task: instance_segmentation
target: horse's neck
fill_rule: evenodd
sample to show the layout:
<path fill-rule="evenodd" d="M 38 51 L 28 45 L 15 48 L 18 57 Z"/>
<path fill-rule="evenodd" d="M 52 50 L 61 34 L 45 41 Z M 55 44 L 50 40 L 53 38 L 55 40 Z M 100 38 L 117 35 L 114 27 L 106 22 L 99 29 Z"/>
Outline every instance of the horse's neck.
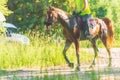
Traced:
<path fill-rule="evenodd" d="M 63 20 L 67 20 L 69 18 L 66 13 L 65 13 L 61 11 L 62 12 L 59 11 L 58 13 L 59 17 L 63 19 Z"/>
<path fill-rule="evenodd" d="M 57 14 L 58 12 L 58 20 L 59 20 L 61 24 L 65 24 L 69 25 L 69 17 L 64 11 L 60 10 L 58 10 Z"/>

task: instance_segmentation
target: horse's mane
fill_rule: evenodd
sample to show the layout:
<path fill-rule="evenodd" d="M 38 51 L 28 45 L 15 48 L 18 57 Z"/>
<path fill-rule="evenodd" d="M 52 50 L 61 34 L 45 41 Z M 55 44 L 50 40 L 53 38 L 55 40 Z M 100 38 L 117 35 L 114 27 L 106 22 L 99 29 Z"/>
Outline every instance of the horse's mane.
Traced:
<path fill-rule="evenodd" d="M 64 11 L 61 9 L 54 7 L 55 11 L 62 12 L 60 13 L 64 13 L 69 17 L 73 16 L 69 13 L 65 11 Z"/>

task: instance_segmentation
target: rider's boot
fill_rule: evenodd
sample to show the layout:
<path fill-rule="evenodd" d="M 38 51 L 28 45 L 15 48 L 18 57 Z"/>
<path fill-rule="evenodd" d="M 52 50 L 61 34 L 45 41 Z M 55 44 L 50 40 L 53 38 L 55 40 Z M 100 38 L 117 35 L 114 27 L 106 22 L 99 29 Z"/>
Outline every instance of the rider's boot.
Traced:
<path fill-rule="evenodd" d="M 84 22 L 83 24 L 84 30 L 84 32 L 86 39 L 90 39 L 90 35 L 89 30 L 87 23 L 88 22 Z"/>

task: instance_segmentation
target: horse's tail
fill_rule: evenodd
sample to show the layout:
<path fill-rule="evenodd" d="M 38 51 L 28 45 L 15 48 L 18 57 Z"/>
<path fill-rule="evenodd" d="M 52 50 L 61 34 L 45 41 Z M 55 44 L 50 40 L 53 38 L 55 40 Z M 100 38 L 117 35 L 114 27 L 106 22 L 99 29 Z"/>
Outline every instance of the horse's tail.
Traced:
<path fill-rule="evenodd" d="M 114 30 L 112 21 L 108 18 L 107 19 L 106 17 L 102 19 L 105 23 L 107 26 L 107 38 L 108 36 L 107 41 L 107 45 L 108 43 L 110 47 L 111 46 L 114 40 Z"/>

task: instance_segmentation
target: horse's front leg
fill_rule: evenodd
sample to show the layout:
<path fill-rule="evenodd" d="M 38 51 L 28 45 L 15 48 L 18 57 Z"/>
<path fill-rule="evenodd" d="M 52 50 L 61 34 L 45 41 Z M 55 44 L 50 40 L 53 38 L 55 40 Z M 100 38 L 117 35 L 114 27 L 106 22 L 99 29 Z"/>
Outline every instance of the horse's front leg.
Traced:
<path fill-rule="evenodd" d="M 77 65 L 76 70 L 80 71 L 80 65 L 79 52 L 79 40 L 77 40 L 73 43 L 75 43 L 76 53 L 77 61 Z"/>
<path fill-rule="evenodd" d="M 98 55 L 97 51 L 98 53 L 98 49 L 96 45 L 96 40 L 92 39 L 94 40 L 91 40 L 92 46 L 94 50 L 94 58 L 92 63 L 90 67 L 90 68 L 94 66 L 92 65 L 95 65 L 95 60 Z"/>
<path fill-rule="evenodd" d="M 70 67 L 72 67 L 73 69 L 74 65 L 74 64 L 70 62 L 67 56 L 66 57 L 66 52 L 69 48 L 72 43 L 73 42 L 71 42 L 67 40 L 66 41 L 65 46 L 63 51 L 63 55 L 65 59 L 69 66 Z"/>

